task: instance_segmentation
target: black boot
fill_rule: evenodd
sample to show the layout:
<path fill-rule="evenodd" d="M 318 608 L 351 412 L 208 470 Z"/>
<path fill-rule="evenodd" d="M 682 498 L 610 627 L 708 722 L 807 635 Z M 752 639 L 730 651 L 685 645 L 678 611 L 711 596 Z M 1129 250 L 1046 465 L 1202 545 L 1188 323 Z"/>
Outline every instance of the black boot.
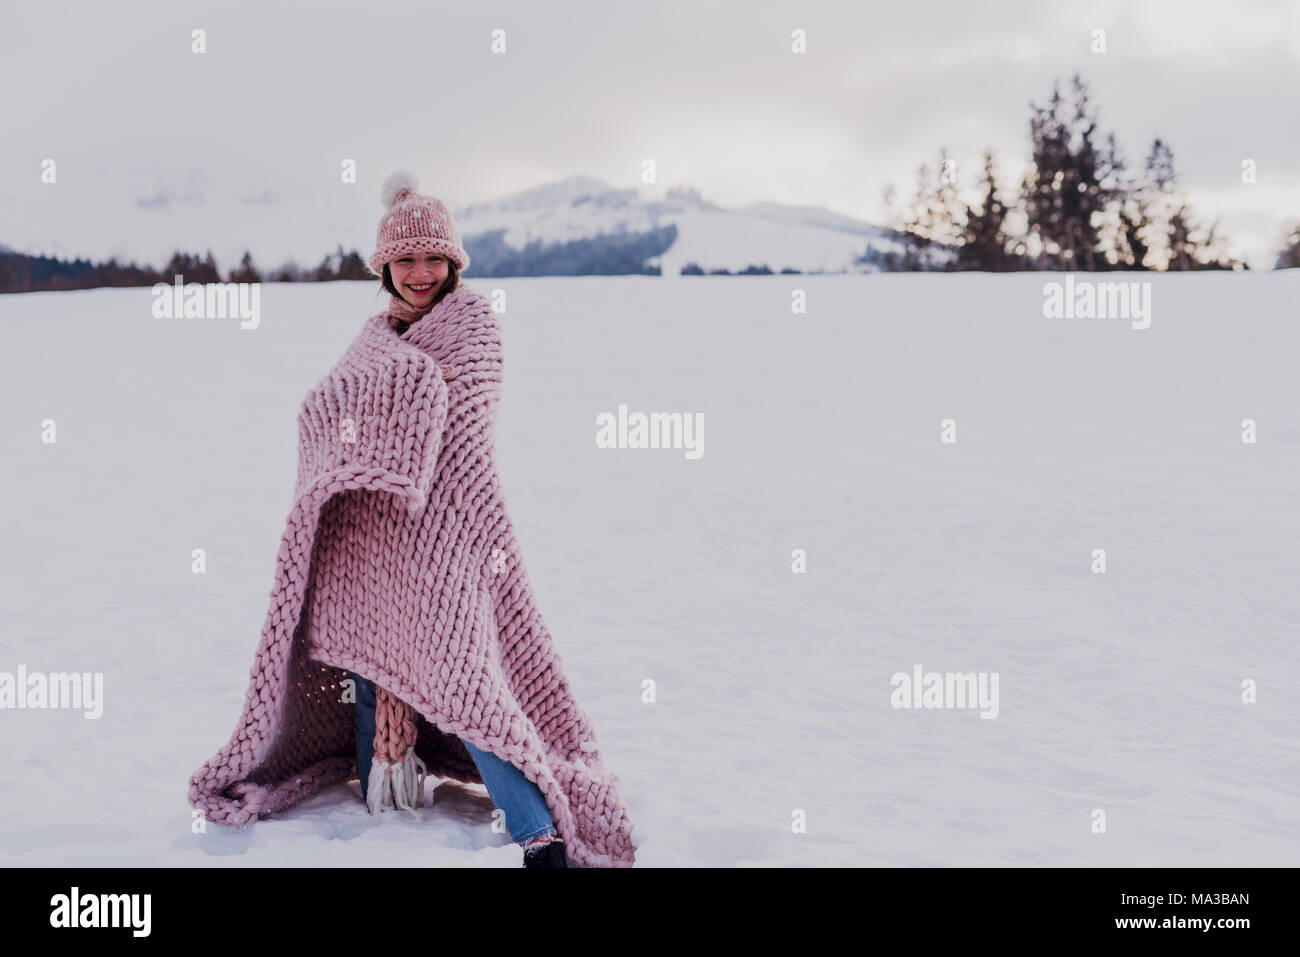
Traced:
<path fill-rule="evenodd" d="M 523 868 L 568 868 L 564 842 L 558 838 L 547 843 L 525 850 L 523 858 Z"/>

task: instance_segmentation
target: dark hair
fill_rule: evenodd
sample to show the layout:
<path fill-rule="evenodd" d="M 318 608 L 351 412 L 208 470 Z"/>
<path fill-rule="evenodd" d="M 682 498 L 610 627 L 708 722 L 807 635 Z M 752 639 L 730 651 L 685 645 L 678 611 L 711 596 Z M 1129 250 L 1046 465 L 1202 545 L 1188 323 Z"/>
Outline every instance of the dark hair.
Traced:
<path fill-rule="evenodd" d="M 461 284 L 460 271 L 456 263 L 449 257 L 445 257 L 448 264 L 448 274 L 441 287 L 432 300 L 432 304 L 436 305 L 440 301 L 449 293 Z M 404 299 L 397 290 L 392 280 L 388 262 L 382 268 L 381 287 L 399 299 Z M 406 331 L 411 324 L 395 317 L 389 317 L 389 326 L 400 334 Z"/>

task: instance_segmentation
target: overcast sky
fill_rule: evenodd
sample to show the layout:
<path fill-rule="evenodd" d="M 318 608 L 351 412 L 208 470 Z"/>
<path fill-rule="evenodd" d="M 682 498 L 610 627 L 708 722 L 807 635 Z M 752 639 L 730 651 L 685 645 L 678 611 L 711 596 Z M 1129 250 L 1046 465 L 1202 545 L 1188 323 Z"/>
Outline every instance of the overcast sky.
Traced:
<path fill-rule="evenodd" d="M 1079 69 L 1091 86 L 1104 130 L 1114 130 L 1129 162 L 1140 164 L 1153 135 L 1167 140 L 1193 208 L 1233 238 L 1254 267 L 1270 267 L 1285 224 L 1300 215 L 1300 0 L 1134 2 L 1127 0 L 894 3 L 847 2 L 553 2 L 382 4 L 363 2 L 288 3 L 277 0 L 203 4 L 170 0 L 140 3 L 4 3 L 0 8 L 0 86 L 5 91 L 0 140 L 0 242 L 21 250 L 162 263 L 174 248 L 211 249 L 224 269 L 246 245 L 264 267 L 290 256 L 309 265 L 340 243 L 370 253 L 379 216 L 378 181 L 394 168 L 407 167 L 452 208 L 575 175 L 593 175 L 648 196 L 685 184 L 725 207 L 761 201 L 818 206 L 874 222 L 882 221 L 881 190 L 890 182 L 909 197 L 918 164 L 946 145 L 958 162 L 962 185 L 974 181 L 984 148 L 993 148 L 1008 187 L 1028 160 L 1028 101 L 1045 102 L 1053 81 Z M 340 163 L 355 159 L 361 182 L 340 184 Z M 57 162 L 57 184 L 40 184 L 40 165 L 48 157 Z M 657 185 L 639 183 L 644 158 L 657 162 Z M 1240 183 L 1244 159 L 1257 162 L 1258 184 Z M 205 29 L 207 53 L 191 53 L 191 31 Z M 795 29 L 807 31 L 807 54 L 789 51 Z M 491 53 L 492 32 L 505 30 L 506 54 Z M 1090 52 L 1095 29 L 1105 30 L 1107 53 Z"/>

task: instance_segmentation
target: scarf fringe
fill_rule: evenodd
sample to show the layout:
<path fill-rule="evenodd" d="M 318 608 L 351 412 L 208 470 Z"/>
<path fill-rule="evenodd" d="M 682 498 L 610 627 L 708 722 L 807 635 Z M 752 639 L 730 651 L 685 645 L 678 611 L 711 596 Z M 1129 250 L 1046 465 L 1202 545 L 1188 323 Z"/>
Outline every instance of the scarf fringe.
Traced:
<path fill-rule="evenodd" d="M 415 747 L 418 733 L 415 710 L 395 694 L 382 687 L 377 687 L 376 694 L 374 755 L 366 789 L 368 810 L 373 814 L 390 809 L 403 809 L 418 817 L 413 808 L 423 805 L 423 784 L 428 772 L 427 765 L 417 756 Z"/>
<path fill-rule="evenodd" d="M 371 814 L 377 814 L 385 810 L 399 809 L 408 811 L 418 818 L 413 808 L 423 805 L 424 780 L 428 775 L 427 765 L 416 755 L 414 748 L 408 748 L 403 759 L 398 762 L 391 762 L 378 758 L 373 760 L 367 787 L 367 808 Z"/>

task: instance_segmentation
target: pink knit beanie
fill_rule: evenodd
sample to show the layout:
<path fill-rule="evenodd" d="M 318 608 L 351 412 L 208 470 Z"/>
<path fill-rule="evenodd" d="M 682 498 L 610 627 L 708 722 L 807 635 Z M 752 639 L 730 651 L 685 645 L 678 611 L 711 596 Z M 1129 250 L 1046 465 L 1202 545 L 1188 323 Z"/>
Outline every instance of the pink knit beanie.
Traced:
<path fill-rule="evenodd" d="M 416 192 L 417 178 L 408 171 L 399 170 L 386 177 L 381 186 L 381 203 L 386 211 L 379 224 L 376 249 L 368 261 L 370 272 L 381 277 L 384 265 L 394 259 L 410 253 L 425 251 L 441 254 L 453 261 L 461 271 L 465 270 L 471 260 L 462 246 L 451 214 L 439 199 Z"/>

